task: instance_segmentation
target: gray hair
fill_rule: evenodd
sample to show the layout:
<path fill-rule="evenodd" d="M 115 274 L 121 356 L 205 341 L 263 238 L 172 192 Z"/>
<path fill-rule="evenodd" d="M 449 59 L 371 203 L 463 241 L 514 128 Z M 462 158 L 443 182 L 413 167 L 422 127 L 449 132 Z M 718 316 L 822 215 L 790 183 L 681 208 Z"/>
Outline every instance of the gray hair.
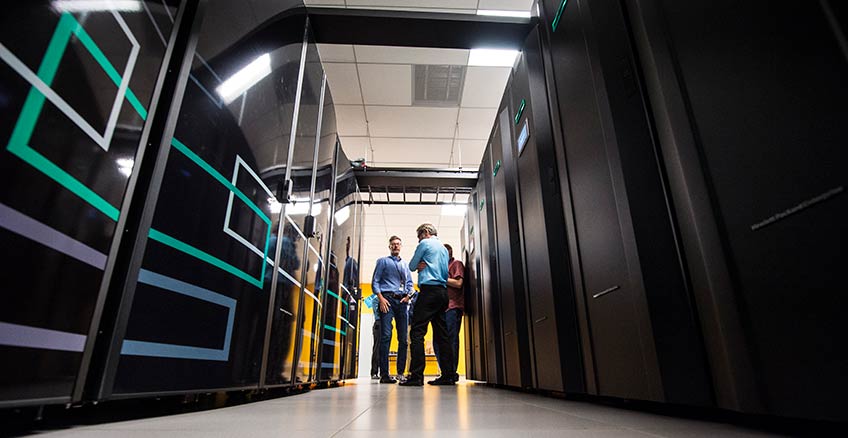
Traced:
<path fill-rule="evenodd" d="M 434 225 L 428 223 L 424 223 L 418 227 L 416 231 L 419 236 L 423 233 L 426 232 L 431 235 L 433 236 L 437 236 L 438 234 L 437 230 Z"/>

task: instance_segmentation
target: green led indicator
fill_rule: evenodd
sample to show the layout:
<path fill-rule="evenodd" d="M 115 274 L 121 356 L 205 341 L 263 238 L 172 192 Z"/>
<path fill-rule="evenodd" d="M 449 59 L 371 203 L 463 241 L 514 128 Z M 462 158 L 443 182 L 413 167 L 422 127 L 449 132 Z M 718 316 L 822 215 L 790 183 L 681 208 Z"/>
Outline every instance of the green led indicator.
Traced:
<path fill-rule="evenodd" d="M 501 166 L 501 160 L 498 160 L 495 165 L 493 172 L 493 177 L 497 175 Z"/>
<path fill-rule="evenodd" d="M 485 204 L 485 199 L 481 199 L 480 203 L 479 204 L 479 211 L 483 211 L 482 210 Z"/>
<path fill-rule="evenodd" d="M 556 31 L 567 2 L 567 0 L 562 0 L 560 4 L 559 8 L 552 23 L 552 31 Z"/>
<path fill-rule="evenodd" d="M 514 123 L 517 125 L 519 122 L 525 108 L 526 104 L 525 99 L 522 99 L 517 112 L 514 118 Z"/>

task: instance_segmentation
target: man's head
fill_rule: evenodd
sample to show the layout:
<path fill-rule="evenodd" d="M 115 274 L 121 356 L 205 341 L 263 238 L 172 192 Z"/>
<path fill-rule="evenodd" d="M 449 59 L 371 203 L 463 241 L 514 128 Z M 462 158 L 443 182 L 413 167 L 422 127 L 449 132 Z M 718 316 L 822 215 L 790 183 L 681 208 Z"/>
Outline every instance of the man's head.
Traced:
<path fill-rule="evenodd" d="M 417 234 L 419 241 L 429 238 L 438 234 L 436 229 L 433 225 L 428 223 L 424 223 L 417 228 Z"/>
<path fill-rule="evenodd" d="M 402 240 L 397 236 L 391 236 L 389 240 L 389 246 L 390 252 L 392 256 L 399 256 L 402 246 Z"/>
<path fill-rule="evenodd" d="M 449 244 L 444 244 L 444 245 L 448 252 L 450 260 L 451 259 L 453 259 L 453 255 L 452 248 Z"/>

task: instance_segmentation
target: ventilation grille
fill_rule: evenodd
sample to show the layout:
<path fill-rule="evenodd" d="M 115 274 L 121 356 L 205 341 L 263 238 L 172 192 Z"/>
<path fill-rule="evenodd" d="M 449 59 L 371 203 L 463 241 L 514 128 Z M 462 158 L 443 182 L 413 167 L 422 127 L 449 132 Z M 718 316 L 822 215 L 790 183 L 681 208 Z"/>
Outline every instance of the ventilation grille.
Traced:
<path fill-rule="evenodd" d="M 458 106 L 465 78 L 466 66 L 456 65 L 414 65 L 413 76 L 413 105 L 420 106 Z"/>

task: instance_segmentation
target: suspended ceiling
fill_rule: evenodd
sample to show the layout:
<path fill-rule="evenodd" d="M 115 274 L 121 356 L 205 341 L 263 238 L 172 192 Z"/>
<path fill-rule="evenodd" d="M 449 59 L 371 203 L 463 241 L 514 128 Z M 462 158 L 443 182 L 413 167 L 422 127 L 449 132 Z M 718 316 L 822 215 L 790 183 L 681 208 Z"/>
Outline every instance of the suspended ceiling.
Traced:
<path fill-rule="evenodd" d="M 452 106 L 413 106 L 413 65 L 452 65 L 467 66 L 470 50 L 352 45 L 318 44 L 336 108 L 338 129 L 345 152 L 351 159 L 366 158 L 369 167 L 461 168 L 477 171 L 510 71 L 509 67 L 467 67 L 459 104 Z M 392 234 L 401 237 L 404 244 L 401 255 L 408 260 L 412 255 L 417 242 L 415 230 L 420 223 L 431 222 L 437 227 L 441 240 L 452 245 L 456 252 L 460 251 L 460 232 L 464 217 L 443 215 L 441 206 L 366 205 L 361 263 L 361 282 L 370 283 L 377 258 L 388 255 L 388 239 Z M 479 9 L 529 11 L 533 0 L 305 0 L 307 6 L 321 6 L 473 14 Z M 433 194 L 425 195 L 429 201 L 466 203 L 467 195 L 453 196 L 449 193 L 441 193 L 438 198 Z M 374 193 L 375 199 L 384 201 L 390 199 L 384 193 Z M 401 194 L 391 194 L 393 201 L 401 201 Z"/>
<path fill-rule="evenodd" d="M 351 159 L 365 158 L 369 166 L 386 167 L 462 168 L 477 171 L 509 73 L 510 67 L 467 67 L 470 50 L 352 45 L 319 44 L 319 49 L 336 107 L 339 134 L 346 153 Z M 406 10 L 474 14 L 480 9 L 529 11 L 532 0 L 307 0 L 306 5 L 357 8 Z M 467 66 L 459 103 L 451 106 L 413 106 L 413 70 L 415 65 L 446 65 Z"/>

